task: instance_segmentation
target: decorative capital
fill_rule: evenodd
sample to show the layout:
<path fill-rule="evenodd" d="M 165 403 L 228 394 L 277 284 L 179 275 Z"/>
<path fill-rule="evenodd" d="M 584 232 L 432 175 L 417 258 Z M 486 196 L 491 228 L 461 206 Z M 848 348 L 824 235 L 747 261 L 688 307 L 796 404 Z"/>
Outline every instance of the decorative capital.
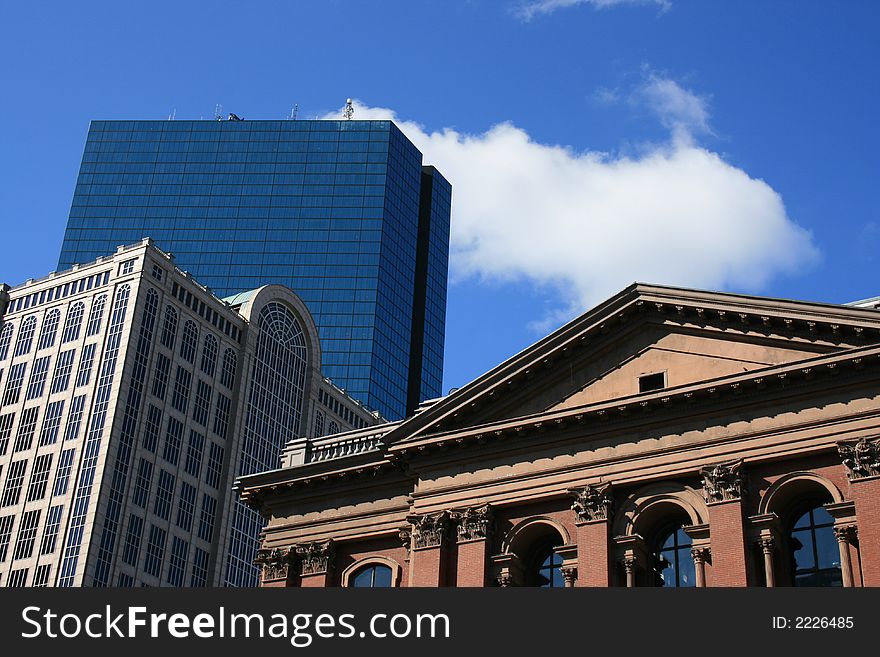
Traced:
<path fill-rule="evenodd" d="M 707 546 L 698 546 L 696 547 L 692 547 L 691 551 L 692 557 L 695 563 L 709 563 L 711 555 L 711 549 Z"/>
<path fill-rule="evenodd" d="M 412 537 L 413 549 L 436 547 L 444 545 L 447 537 L 450 523 L 450 514 L 444 510 L 438 513 L 408 516 L 407 520 L 412 524 Z"/>
<path fill-rule="evenodd" d="M 293 548 L 285 548 L 259 549 L 253 563 L 261 568 L 261 577 L 262 581 L 278 580 L 287 578 L 290 572 L 290 567 L 293 565 L 295 553 Z"/>
<path fill-rule="evenodd" d="M 492 530 L 493 512 L 490 505 L 485 505 L 481 507 L 472 507 L 468 508 L 463 511 L 454 513 L 453 518 L 457 524 L 457 537 L 459 542 L 481 539 L 486 539 L 490 537 Z"/>
<path fill-rule="evenodd" d="M 703 467 L 700 471 L 703 483 L 703 489 L 704 497 L 707 503 L 728 501 L 741 499 L 744 487 L 743 480 L 740 472 L 743 461 L 739 461 Z"/>
<path fill-rule="evenodd" d="M 762 550 L 763 553 L 768 554 L 772 554 L 775 548 L 775 540 L 771 537 L 761 537 L 755 541 L 755 546 Z"/>
<path fill-rule="evenodd" d="M 563 566 L 560 570 L 565 583 L 565 587 L 573 587 L 576 581 L 577 577 L 577 566 Z"/>
<path fill-rule="evenodd" d="M 838 443 L 838 452 L 844 465 L 847 469 L 848 478 L 852 481 L 859 479 L 880 475 L 880 438 L 863 438 L 857 441 Z"/>
<path fill-rule="evenodd" d="M 508 571 L 503 571 L 496 577 L 496 581 L 499 587 L 510 587 L 514 585 L 512 574 Z"/>
<path fill-rule="evenodd" d="M 610 494 L 611 484 L 607 483 L 596 485 L 588 485 L 582 488 L 570 489 L 566 491 L 575 498 L 571 508 L 576 514 L 579 522 L 588 522 L 598 520 L 609 520 L 613 512 L 613 499 Z"/>
<path fill-rule="evenodd" d="M 833 527 L 834 534 L 838 541 L 842 543 L 853 544 L 857 541 L 858 535 L 857 525 L 841 525 Z"/>
<path fill-rule="evenodd" d="M 327 540 L 329 541 L 305 543 L 296 546 L 296 552 L 300 560 L 301 574 L 302 576 L 319 574 L 328 572 L 332 567 L 335 554 L 335 543 L 331 540 Z"/>

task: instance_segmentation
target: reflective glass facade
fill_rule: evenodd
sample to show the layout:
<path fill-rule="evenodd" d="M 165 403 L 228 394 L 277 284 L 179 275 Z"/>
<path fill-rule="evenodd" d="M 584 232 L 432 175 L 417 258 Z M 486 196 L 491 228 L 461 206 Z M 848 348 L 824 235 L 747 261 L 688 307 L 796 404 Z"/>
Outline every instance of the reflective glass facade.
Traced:
<path fill-rule="evenodd" d="M 401 417 L 424 399 L 441 395 L 451 187 L 433 167 L 422 167 L 422 155 L 392 122 L 382 121 L 96 121 L 91 124 L 58 267 L 62 269 L 112 253 L 117 246 L 151 236 L 160 248 L 175 253 L 177 264 L 223 297 L 274 282 L 289 286 L 306 302 L 320 331 L 324 374 L 354 397 L 392 419 Z"/>

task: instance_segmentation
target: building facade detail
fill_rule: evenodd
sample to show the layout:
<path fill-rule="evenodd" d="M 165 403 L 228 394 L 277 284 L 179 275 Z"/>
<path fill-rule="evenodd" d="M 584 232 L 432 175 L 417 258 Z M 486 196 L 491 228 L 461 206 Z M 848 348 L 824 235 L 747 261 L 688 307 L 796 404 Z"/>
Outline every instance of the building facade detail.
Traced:
<path fill-rule="evenodd" d="M 874 501 L 880 493 L 876 436 L 866 419 L 880 413 L 875 384 L 880 372 L 880 310 L 635 284 L 448 396 L 423 405 L 413 417 L 369 429 L 378 438 L 369 449 L 241 478 L 238 485 L 268 521 L 266 546 L 317 538 L 335 538 L 338 559 L 349 567 L 371 557 L 406 563 L 401 586 L 664 586 L 880 586 L 880 549 L 872 538 L 880 529 Z M 321 521 L 301 516 L 298 494 L 308 509 L 321 509 Z M 352 432 L 338 436 L 340 450 L 363 435 Z M 797 546 L 811 546 L 815 560 L 802 559 Z M 332 575 L 322 585 L 340 586 L 339 575 Z M 339 508 L 343 496 L 357 512 Z M 404 518 L 411 533 L 399 536 Z"/>
<path fill-rule="evenodd" d="M 880 476 L 880 438 L 863 438 L 857 441 L 839 443 L 838 448 L 839 454 L 851 480 L 855 480 L 869 477 Z"/>
<path fill-rule="evenodd" d="M 567 490 L 575 498 L 571 508 L 575 513 L 579 522 L 590 522 L 598 520 L 609 520 L 613 511 L 614 503 L 611 493 L 611 484 L 590 485 L 580 488 Z"/>
<path fill-rule="evenodd" d="M 412 543 L 413 549 L 420 549 L 445 546 L 451 525 L 451 517 L 447 510 L 435 513 L 420 515 L 412 515 L 407 518 L 412 527 Z"/>
<path fill-rule="evenodd" d="M 335 551 L 335 543 L 330 539 L 329 541 L 308 543 L 297 545 L 295 549 L 300 565 L 300 575 L 305 576 L 326 573 L 332 568 Z"/>
<path fill-rule="evenodd" d="M 704 467 L 700 472 L 702 479 L 704 496 L 707 502 L 721 502 L 741 499 L 744 487 L 741 473 L 742 461 L 737 461 L 732 463 L 720 464 Z"/>

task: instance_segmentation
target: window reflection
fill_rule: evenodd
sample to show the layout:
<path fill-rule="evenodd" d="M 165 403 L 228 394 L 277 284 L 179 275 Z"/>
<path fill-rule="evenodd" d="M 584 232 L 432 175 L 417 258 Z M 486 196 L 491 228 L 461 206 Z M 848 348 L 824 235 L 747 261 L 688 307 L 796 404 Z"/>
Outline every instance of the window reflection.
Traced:
<path fill-rule="evenodd" d="M 681 523 L 675 523 L 659 533 L 658 547 L 654 555 L 655 564 L 654 569 L 656 586 L 669 587 L 694 587 L 696 583 L 694 562 L 691 551 L 692 543 L 691 539 L 685 531 Z"/>
<path fill-rule="evenodd" d="M 379 564 L 373 564 L 358 569 L 353 575 L 350 581 L 350 587 L 361 588 L 386 588 L 392 586 L 392 571 L 390 567 Z"/>
<path fill-rule="evenodd" d="M 801 514 L 795 521 L 789 538 L 795 586 L 818 586 L 825 587 L 842 586 L 842 580 L 839 548 L 833 529 L 834 520 L 822 505 L 818 505 Z"/>

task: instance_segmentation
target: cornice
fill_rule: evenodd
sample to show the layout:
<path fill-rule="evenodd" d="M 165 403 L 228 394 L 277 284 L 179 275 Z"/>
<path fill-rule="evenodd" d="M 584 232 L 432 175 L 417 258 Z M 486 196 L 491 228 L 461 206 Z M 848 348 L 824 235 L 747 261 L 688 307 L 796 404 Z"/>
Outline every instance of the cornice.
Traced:
<path fill-rule="evenodd" d="M 749 393 L 768 394 L 774 387 L 778 390 L 797 385 L 837 376 L 843 371 L 853 372 L 870 368 L 880 375 L 880 346 L 876 346 L 852 349 L 786 364 L 658 391 L 575 407 L 543 412 L 474 427 L 422 435 L 390 445 L 387 450 L 389 457 L 405 457 L 444 447 L 462 446 L 466 443 L 478 444 L 530 434 L 560 431 L 595 420 L 602 422 L 636 417 L 642 419 L 648 414 L 654 414 L 678 407 L 683 404 L 696 406 L 702 403 L 719 401 L 726 397 L 733 398 Z"/>
<path fill-rule="evenodd" d="M 855 348 L 880 342 L 880 313 L 874 310 L 822 304 L 669 288 L 636 284 L 513 357 L 386 435 L 386 443 L 398 442 L 419 431 L 439 432 L 450 429 L 449 423 L 462 423 L 469 413 L 506 396 L 559 362 L 567 360 L 637 319 L 660 321 L 668 324 L 737 332 L 767 339 L 794 341 L 828 349 Z"/>

